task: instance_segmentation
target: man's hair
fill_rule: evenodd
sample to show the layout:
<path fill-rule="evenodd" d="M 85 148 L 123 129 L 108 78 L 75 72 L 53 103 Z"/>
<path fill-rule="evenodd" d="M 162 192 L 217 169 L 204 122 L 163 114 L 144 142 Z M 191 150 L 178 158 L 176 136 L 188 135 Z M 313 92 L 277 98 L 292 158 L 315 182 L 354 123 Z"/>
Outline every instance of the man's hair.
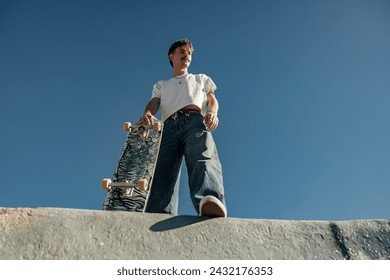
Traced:
<path fill-rule="evenodd" d="M 185 38 L 179 40 L 174 42 L 169 49 L 168 54 L 168 58 L 171 65 L 173 68 L 173 64 L 170 58 L 169 59 L 170 54 L 174 52 L 177 48 L 184 46 L 188 46 L 192 49 L 192 53 L 194 50 L 193 46 L 191 42 L 191 41 Z"/>

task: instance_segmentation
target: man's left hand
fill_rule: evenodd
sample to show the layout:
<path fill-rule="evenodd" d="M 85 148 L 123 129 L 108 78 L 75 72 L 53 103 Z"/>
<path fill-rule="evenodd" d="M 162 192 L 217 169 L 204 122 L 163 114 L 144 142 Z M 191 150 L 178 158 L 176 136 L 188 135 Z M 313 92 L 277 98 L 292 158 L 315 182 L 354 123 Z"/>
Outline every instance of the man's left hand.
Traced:
<path fill-rule="evenodd" d="M 205 120 L 206 129 L 209 131 L 212 131 L 216 129 L 218 126 L 219 120 L 217 114 L 212 112 L 210 112 L 206 115 Z"/>

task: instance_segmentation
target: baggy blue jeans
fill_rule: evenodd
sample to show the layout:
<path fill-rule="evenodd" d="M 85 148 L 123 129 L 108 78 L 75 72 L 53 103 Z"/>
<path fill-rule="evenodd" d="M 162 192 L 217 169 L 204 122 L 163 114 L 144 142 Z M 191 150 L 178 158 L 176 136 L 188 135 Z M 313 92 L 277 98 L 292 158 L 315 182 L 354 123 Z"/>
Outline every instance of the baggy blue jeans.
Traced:
<path fill-rule="evenodd" d="M 153 182 L 148 199 L 145 212 L 162 213 L 166 213 L 177 215 L 178 211 L 179 195 L 179 188 L 182 160 L 184 156 L 188 174 L 188 178 L 191 200 L 196 211 L 199 215 L 199 205 L 202 198 L 208 195 L 216 196 L 225 206 L 222 170 L 215 143 L 211 133 L 206 130 L 203 116 L 195 112 L 188 112 L 173 118 L 169 118 L 164 122 L 163 135 Z"/>

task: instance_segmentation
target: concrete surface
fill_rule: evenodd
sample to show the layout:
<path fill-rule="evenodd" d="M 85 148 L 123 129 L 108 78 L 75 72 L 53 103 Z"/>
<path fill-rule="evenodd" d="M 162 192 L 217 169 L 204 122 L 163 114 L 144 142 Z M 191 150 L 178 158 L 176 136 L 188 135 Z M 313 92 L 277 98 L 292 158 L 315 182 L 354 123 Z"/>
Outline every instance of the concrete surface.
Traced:
<path fill-rule="evenodd" d="M 256 220 L 252 219 L 221 218 L 213 219 L 190 216 L 174 216 L 159 214 L 153 214 L 48 208 L 0 208 L 0 259 L 176 259 L 233 259 L 296 260 L 305 259 L 309 260 L 352 259 L 390 259 L 390 220 L 362 220 L 337 222 L 317 221 Z"/>

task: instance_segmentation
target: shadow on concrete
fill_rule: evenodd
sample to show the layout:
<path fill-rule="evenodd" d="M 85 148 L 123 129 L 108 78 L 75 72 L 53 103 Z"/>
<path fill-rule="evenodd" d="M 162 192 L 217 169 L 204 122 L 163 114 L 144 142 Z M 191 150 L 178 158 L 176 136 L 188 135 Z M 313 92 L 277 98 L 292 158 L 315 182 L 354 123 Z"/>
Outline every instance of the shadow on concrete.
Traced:
<path fill-rule="evenodd" d="M 194 224 L 203 222 L 212 218 L 207 217 L 189 216 L 174 216 L 162 221 L 160 221 L 151 226 L 150 229 L 153 232 L 161 232 L 181 228 L 192 225 Z"/>

